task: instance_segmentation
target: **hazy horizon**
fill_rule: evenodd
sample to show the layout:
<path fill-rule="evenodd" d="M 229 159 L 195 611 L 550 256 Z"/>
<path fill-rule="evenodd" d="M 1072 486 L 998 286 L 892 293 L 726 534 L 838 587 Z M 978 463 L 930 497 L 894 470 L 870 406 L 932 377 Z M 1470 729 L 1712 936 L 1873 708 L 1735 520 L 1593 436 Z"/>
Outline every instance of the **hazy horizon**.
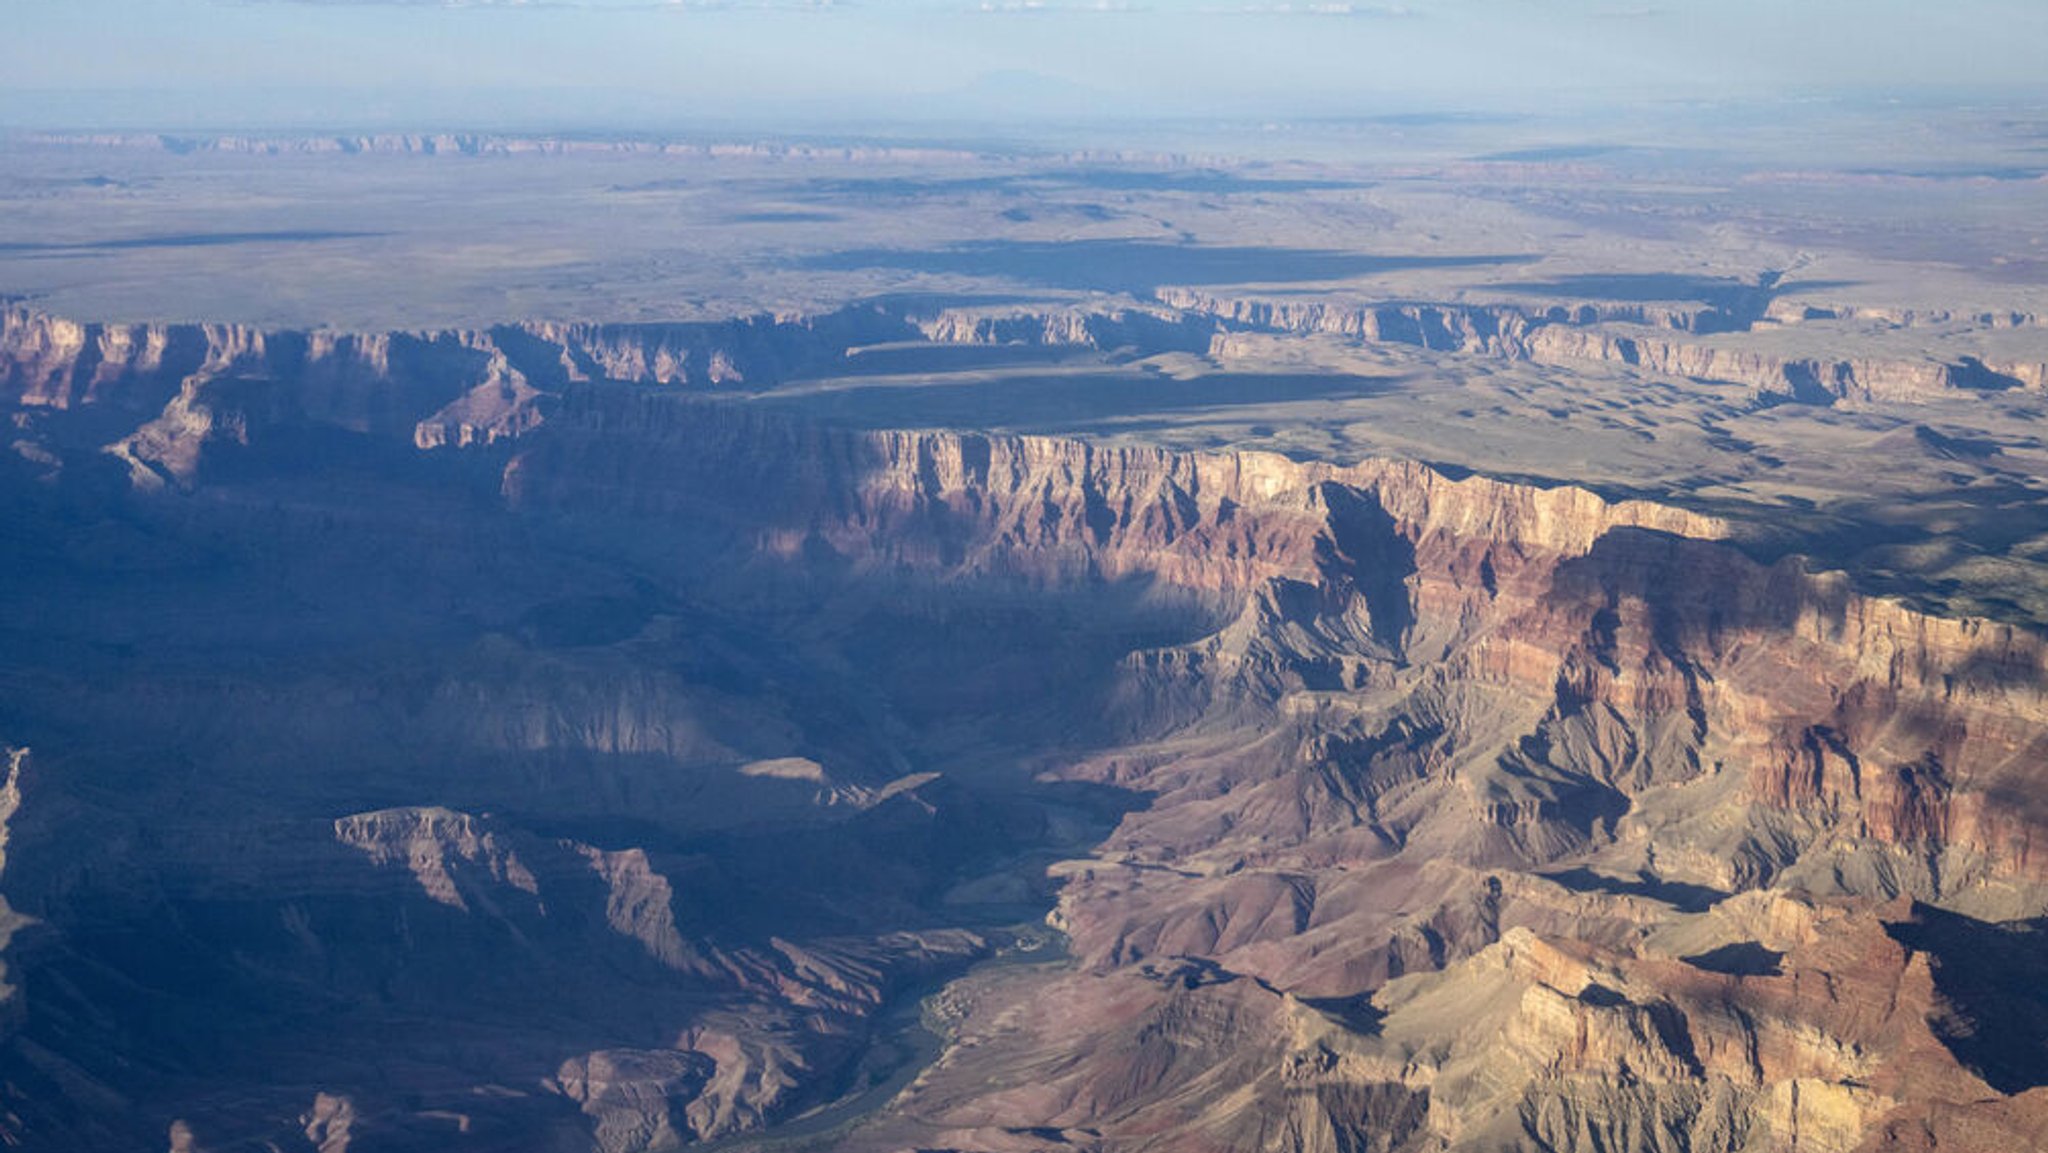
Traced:
<path fill-rule="evenodd" d="M 0 126 L 17 129 L 429 127 L 650 130 L 711 121 L 827 128 L 868 121 L 1107 121 L 1198 116 L 1365 117 L 1439 110 L 1490 112 L 1842 99 L 2034 100 L 2033 46 L 2048 38 L 2048 11 L 2006 0 L 1944 5 L 1813 3 L 1782 7 L 1755 0 L 1694 7 L 1516 0 L 1420 0 L 1408 4 L 1098 0 L 903 0 L 811 4 L 769 0 L 246 0 L 19 0 L 11 13 L 14 34 L 0 48 Z"/>

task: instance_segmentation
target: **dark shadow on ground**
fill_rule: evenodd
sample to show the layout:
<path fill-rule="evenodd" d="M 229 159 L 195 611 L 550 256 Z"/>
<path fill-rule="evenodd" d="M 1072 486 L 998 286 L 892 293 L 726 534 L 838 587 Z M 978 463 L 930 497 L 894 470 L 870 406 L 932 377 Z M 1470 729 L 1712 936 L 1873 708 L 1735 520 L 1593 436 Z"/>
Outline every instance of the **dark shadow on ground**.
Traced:
<path fill-rule="evenodd" d="M 1533 258 L 1525 255 L 1425 256 L 1385 255 L 1276 247 L 1179 245 L 1119 239 L 1064 242 L 983 241 L 933 249 L 855 249 L 804 259 L 799 267 L 830 271 L 857 271 L 881 268 L 916 272 L 1006 279 L 1050 287 L 1146 294 L 1164 284 L 1262 284 L 1334 280 L 1407 269 L 1472 267 L 1524 263 Z"/>
<path fill-rule="evenodd" d="M 1529 148 L 1489 153 L 1473 157 L 1476 161 L 1510 163 L 1553 163 L 1592 159 L 1634 151 L 1630 146 L 1591 144 Z"/>
<path fill-rule="evenodd" d="M 383 232 L 328 230 L 282 230 L 238 232 L 175 234 L 80 242 L 50 242 L 34 241 L 0 242 L 0 253 L 87 252 L 215 247 L 249 244 L 278 243 L 303 243 L 370 238 L 389 235 Z"/>
<path fill-rule="evenodd" d="M 1666 903 L 1683 912 L 1703 912 L 1730 894 L 1706 886 L 1670 881 L 1639 873 L 1635 879 L 1602 876 L 1582 866 L 1544 876 L 1574 892 L 1593 892 L 1644 897 Z"/>
<path fill-rule="evenodd" d="M 1400 387 L 1396 379 L 1319 374 L 1221 374 L 1184 380 L 1151 373 L 1106 371 L 1086 374 L 1007 377 L 993 380 L 923 385 L 884 384 L 817 391 L 764 394 L 757 403 L 785 406 L 812 418 L 872 427 L 948 427 L 1072 432 L 1120 418 L 1379 395 Z"/>
<path fill-rule="evenodd" d="M 1656 273 L 1652 274 L 1589 274 L 1561 276 L 1547 281 L 1516 282 L 1499 285 L 1502 289 L 1542 296 L 1604 300 L 1632 303 L 1694 301 L 1722 308 L 1740 307 L 1759 293 L 1768 298 L 1769 292 L 1752 283 L 1732 278 Z"/>
<path fill-rule="evenodd" d="M 2048 1083 L 2048 918 L 1994 924 L 1924 905 L 1916 905 L 1911 920 L 1886 926 L 1894 940 L 1932 956 L 1936 991 L 1946 1004 L 1930 1023 L 1956 1058 L 1984 1078 L 1996 1090 L 2010 1095 Z"/>
<path fill-rule="evenodd" d="M 1701 953 L 1680 958 L 1687 963 L 1704 971 L 1737 976 L 1774 976 L 1780 974 L 1783 953 L 1769 949 L 1757 942 L 1735 942 Z"/>
<path fill-rule="evenodd" d="M 1382 1031 L 1386 1012 L 1374 1004 L 1369 993 L 1355 995 L 1313 998 L 1300 997 L 1301 1003 L 1336 1021 L 1351 1031 L 1368 1036 L 1378 1036 Z"/>
<path fill-rule="evenodd" d="M 1371 182 L 1328 178 L 1266 177 L 1217 169 L 1155 170 L 1123 170 L 1111 168 L 1062 168 L 1006 175 L 925 179 L 901 177 L 817 179 L 802 184 L 802 191 L 838 199 L 915 200 L 989 191 L 1011 197 L 1069 189 L 1115 192 L 1193 193 L 1207 195 L 1274 194 L 1373 187 Z"/>
<path fill-rule="evenodd" d="M 1698 302 L 1712 310 L 1693 319 L 1693 331 L 1703 333 L 1745 330 L 1764 316 L 1773 299 L 1790 291 L 1817 291 L 1848 287 L 1854 282 L 1832 281 L 1781 282 L 1776 273 L 1766 273 L 1754 282 L 1731 278 L 1658 273 L 1648 274 L 1617 273 L 1561 276 L 1550 280 L 1509 283 L 1497 287 L 1533 295 L 1577 301 L 1601 301 L 1631 304 Z"/>
<path fill-rule="evenodd" d="M 941 374 L 1050 365 L 1066 361 L 1100 361 L 1101 354 L 1092 348 L 1014 343 L 978 344 L 905 344 L 867 347 L 848 354 L 842 370 L 834 374 L 842 378 Z"/>

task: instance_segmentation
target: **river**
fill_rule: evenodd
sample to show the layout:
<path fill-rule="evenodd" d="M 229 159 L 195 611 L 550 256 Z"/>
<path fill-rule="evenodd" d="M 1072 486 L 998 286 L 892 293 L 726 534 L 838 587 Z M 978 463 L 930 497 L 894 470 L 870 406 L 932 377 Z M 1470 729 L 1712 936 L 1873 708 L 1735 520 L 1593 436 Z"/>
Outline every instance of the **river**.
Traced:
<path fill-rule="evenodd" d="M 848 1085 L 856 1086 L 834 1101 L 758 1132 L 732 1135 L 691 1147 L 708 1153 L 754 1150 L 790 1153 L 825 1148 L 892 1101 L 940 1057 L 947 1039 L 932 1028 L 924 1008 L 927 1000 L 955 982 L 997 968 L 1027 965 L 1061 965 L 1068 960 L 1066 937 L 1038 922 L 985 930 L 990 936 L 1012 942 L 946 978 L 906 992 L 885 1008 L 875 1021 L 872 1041 L 847 1076 Z"/>

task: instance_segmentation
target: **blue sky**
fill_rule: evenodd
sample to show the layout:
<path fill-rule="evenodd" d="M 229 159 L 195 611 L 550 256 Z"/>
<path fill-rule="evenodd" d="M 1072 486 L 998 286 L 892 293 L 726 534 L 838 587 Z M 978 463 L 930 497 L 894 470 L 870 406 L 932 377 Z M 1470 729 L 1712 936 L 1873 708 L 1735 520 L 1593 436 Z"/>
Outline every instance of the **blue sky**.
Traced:
<path fill-rule="evenodd" d="M 2048 5 L 2035 0 L 1719 0 L 1713 4 L 1623 0 L 733 0 L 7 0 L 8 35 L 0 41 L 0 122 L 127 120 L 311 123 L 353 115 L 374 123 L 455 121 L 486 114 L 574 123 L 749 116 L 1206 114 L 1351 115 L 1425 107 L 1489 108 L 1555 101 L 1644 101 L 1977 87 L 2031 95 L 2048 37 Z"/>

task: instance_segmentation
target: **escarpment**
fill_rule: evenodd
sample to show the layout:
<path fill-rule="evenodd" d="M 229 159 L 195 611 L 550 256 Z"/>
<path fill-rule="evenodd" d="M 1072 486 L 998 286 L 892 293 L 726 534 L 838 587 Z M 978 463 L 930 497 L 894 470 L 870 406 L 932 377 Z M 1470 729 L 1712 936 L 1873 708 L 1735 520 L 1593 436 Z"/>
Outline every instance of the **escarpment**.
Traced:
<path fill-rule="evenodd" d="M 1726 525 L 1676 508 L 1476 478 L 1453 480 L 1417 463 L 1316 464 L 1255 453 L 1199 454 L 1048 438 L 839 430 L 645 395 L 608 394 L 571 411 L 506 467 L 505 494 L 517 507 L 587 514 L 634 504 L 634 516 L 695 516 L 714 510 L 748 526 L 748 547 L 766 558 L 947 581 L 1013 580 L 1046 589 L 1141 582 L 1157 596 L 1183 595 L 1213 613 L 1213 636 L 1130 658 L 1133 681 L 1172 695 L 1189 690 L 1265 693 L 1311 728 L 1339 723 L 1352 744 L 1371 747 L 1370 716 L 1435 718 L 1435 743 L 1460 750 L 1436 768 L 1455 805 L 1434 795 L 1389 833 L 1399 842 L 1457 814 L 1508 831 L 1498 848 L 1528 866 L 1555 849 L 1615 838 L 1637 794 L 1738 781 L 1757 809 L 1801 824 L 1812 845 L 1844 833 L 1924 858 L 1907 890 L 1933 899 L 2000 872 L 2040 879 L 2035 826 L 2000 804 L 2048 749 L 2038 738 L 2048 672 L 2040 639 L 2014 625 L 1937 618 L 1853 592 L 1839 576 L 1806 573 L 1796 560 L 1763 567 L 1718 542 Z M 1759 883 L 1793 862 L 1774 827 L 1720 869 L 1684 878 L 1721 889 Z M 1644 847 L 1666 859 L 1709 858 L 1737 846 L 1695 844 L 1660 828 Z M 800 469 L 762 468 L 754 447 L 766 444 L 765 459 L 804 461 Z M 1370 762 L 1343 770 L 1372 778 Z"/>
<path fill-rule="evenodd" d="M 1617 302 L 1584 302 L 1543 307 L 1515 304 L 1465 304 L 1400 301 L 1351 304 L 1319 300 L 1296 301 L 1225 297 L 1189 289 L 1164 289 L 1159 295 L 1164 303 L 1197 314 L 1210 315 L 1244 327 L 1350 336 L 1374 343 L 1413 344 L 1428 348 L 1505 355 L 1519 355 L 1534 332 L 1552 325 L 1582 327 L 1618 322 L 1698 335 L 1747 329 L 1762 312 L 1756 305 L 1769 295 L 1755 288 L 1745 293 L 1756 300 L 1731 308 L 1705 304 Z"/>
<path fill-rule="evenodd" d="M 1074 346 L 1107 349 L 1130 348 L 1148 354 L 1169 351 L 1207 352 L 1217 327 L 1212 319 L 1199 313 L 1170 307 L 1081 307 L 1048 311 L 1042 308 L 945 308 L 917 322 L 923 338 L 939 344 L 1021 344 L 1043 346 Z"/>
<path fill-rule="evenodd" d="M 421 448 L 496 442 L 522 435 L 544 422 L 565 392 L 592 383 L 628 383 L 698 390 L 757 389 L 854 365 L 863 348 L 909 343 L 1091 349 L 1143 356 L 1189 352 L 1229 361 L 1239 333 L 1326 334 L 1366 343 L 1564 366 L 1589 361 L 1748 387 L 1762 401 L 1890 403 L 2045 387 L 2048 365 L 2022 361 L 1792 354 L 1721 337 L 1795 322 L 1768 312 L 1769 293 L 1757 287 L 1724 304 L 1581 303 L 1556 305 L 1330 301 L 1219 296 L 1197 289 L 1161 288 L 1154 303 L 925 307 L 881 300 L 815 315 L 762 315 L 699 323 L 620 325 L 540 322 L 432 332 L 273 331 L 221 324 L 85 324 L 14 305 L 0 311 L 0 396 L 28 413 L 69 413 L 143 484 L 192 484 L 208 445 L 245 448 L 275 426 L 384 437 L 400 431 Z"/>
<path fill-rule="evenodd" d="M 1730 344 L 1687 344 L 1650 331 L 1576 331 L 1553 327 L 1535 333 L 1524 348 L 1528 359 L 1551 363 L 1587 360 L 1626 364 L 1662 374 L 1743 384 L 1768 397 L 1824 403 L 1837 399 L 1866 402 L 1911 401 L 1947 394 L 2014 389 L 2040 390 L 2048 379 L 2048 365 L 2033 363 L 1988 364 L 1967 356 L 1953 363 L 1932 359 L 1890 359 L 1870 357 L 1815 357 L 1753 351 Z"/>
<path fill-rule="evenodd" d="M 1225 327 L 1213 347 L 1224 354 L 1231 349 L 1229 330 L 1334 335 L 1364 342 L 1567 366 L 1577 362 L 1604 362 L 1671 376 L 1738 384 L 1765 398 L 1810 403 L 1923 401 L 1933 397 L 2048 386 L 2048 365 L 2030 361 L 1988 362 L 1968 355 L 1955 359 L 1809 355 L 1760 350 L 1717 334 L 1738 334 L 1837 315 L 1793 316 L 1763 307 L 1728 309 L 1710 305 L 1607 303 L 1552 305 L 1395 302 L 1355 304 L 1221 297 L 1190 289 L 1164 289 L 1160 300 L 1187 313 L 1215 316 Z M 1956 321 L 1953 317 L 1892 316 L 1879 310 L 1841 309 L 1841 317 L 1895 323 L 1900 327 Z M 2024 326 L 2026 317 L 1966 317 L 1961 321 L 1987 328 Z"/>
<path fill-rule="evenodd" d="M 634 515 L 669 515 L 688 508 L 754 525 L 759 548 L 768 555 L 798 556 L 807 544 L 823 544 L 850 558 L 965 577 L 1040 572 L 1048 579 L 1118 581 L 1142 575 L 1173 587 L 1241 592 L 1262 579 L 1315 577 L 1331 517 L 1324 490 L 1331 485 L 1377 502 L 1381 512 L 1424 530 L 1553 554 L 1577 554 L 1614 528 L 1644 528 L 1714 540 L 1730 530 L 1714 518 L 1639 500 L 1612 502 L 1577 487 L 1540 488 L 1475 477 L 1457 480 L 1415 462 L 1371 461 L 1345 466 L 1256 452 L 1189 453 L 1142 445 L 1052 437 L 921 431 L 857 431 L 735 406 L 642 392 L 587 389 L 564 405 L 548 435 L 518 452 L 504 469 L 503 493 L 515 507 L 586 512 L 627 509 Z"/>
<path fill-rule="evenodd" d="M 276 331 L 222 324 L 84 324 L 16 306 L 0 310 L 0 395 L 13 407 L 88 415 L 91 430 L 139 413 L 157 414 L 107 441 L 106 449 L 131 466 L 138 483 L 192 482 L 208 444 L 247 446 L 271 429 L 319 430 L 411 439 L 419 448 L 487 443 L 520 435 L 540 424 L 562 388 L 595 380 L 699 388 L 778 380 L 840 362 L 851 347 L 917 333 L 902 319 L 860 306 L 819 317 L 758 316 L 712 323 L 633 326 L 537 323 L 473 330 L 365 333 Z"/>

